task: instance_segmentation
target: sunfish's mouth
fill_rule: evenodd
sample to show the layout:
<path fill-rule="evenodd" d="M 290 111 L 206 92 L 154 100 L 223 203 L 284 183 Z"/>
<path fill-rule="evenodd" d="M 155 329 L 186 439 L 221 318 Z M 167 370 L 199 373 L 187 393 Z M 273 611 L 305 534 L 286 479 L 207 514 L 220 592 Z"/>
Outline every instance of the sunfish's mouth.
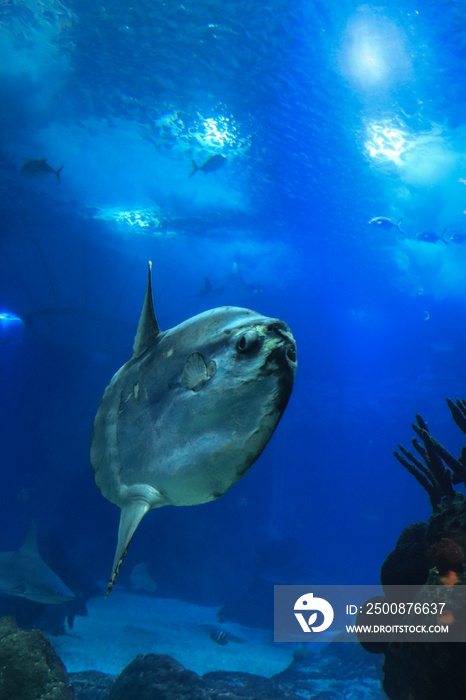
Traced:
<path fill-rule="evenodd" d="M 296 366 L 297 364 L 297 359 L 296 344 L 293 339 L 293 342 L 289 344 L 289 345 L 286 350 L 286 357 L 290 364 Z"/>
<path fill-rule="evenodd" d="M 296 343 L 289 327 L 285 322 L 276 320 L 268 326 L 268 331 L 272 334 L 278 336 L 279 342 L 278 347 L 282 348 L 285 350 L 284 354 L 289 365 L 292 369 L 296 369 L 297 363 L 297 356 Z"/>

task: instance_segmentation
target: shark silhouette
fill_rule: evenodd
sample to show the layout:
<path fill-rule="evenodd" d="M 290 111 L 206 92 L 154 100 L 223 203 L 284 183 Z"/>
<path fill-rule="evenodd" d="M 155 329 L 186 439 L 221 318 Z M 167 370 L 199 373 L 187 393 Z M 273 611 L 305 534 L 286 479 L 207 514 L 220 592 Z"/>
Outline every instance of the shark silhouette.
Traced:
<path fill-rule="evenodd" d="M 31 523 L 25 539 L 21 547 L 15 551 L 0 552 L 0 594 L 24 598 L 41 603 L 52 604 L 62 603 L 74 599 L 75 595 L 47 565 L 40 556 L 37 544 L 37 538 L 35 526 Z"/>

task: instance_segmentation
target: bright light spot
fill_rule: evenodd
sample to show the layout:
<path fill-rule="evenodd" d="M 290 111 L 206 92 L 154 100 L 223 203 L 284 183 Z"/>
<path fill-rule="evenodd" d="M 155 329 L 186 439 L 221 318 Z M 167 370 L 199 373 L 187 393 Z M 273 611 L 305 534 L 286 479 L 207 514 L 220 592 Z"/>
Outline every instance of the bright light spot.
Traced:
<path fill-rule="evenodd" d="M 224 146 L 230 138 L 228 130 L 224 125 L 220 125 L 215 119 L 210 118 L 203 120 L 204 132 L 203 134 L 197 134 L 196 137 L 201 143 L 208 143 L 214 146 Z"/>
<path fill-rule="evenodd" d="M 154 129 L 158 135 L 170 141 L 176 138 L 176 144 L 181 148 L 198 149 L 200 145 L 205 151 L 212 151 L 212 149 L 228 149 L 229 153 L 243 151 L 250 147 L 251 135 L 242 136 L 240 127 L 236 122 L 233 115 L 227 113 L 225 106 L 220 103 L 213 108 L 214 116 L 205 116 L 198 112 L 194 117 L 177 110 L 162 116 L 154 122 Z"/>
<path fill-rule="evenodd" d="M 151 235 L 160 236 L 175 235 L 171 232 L 167 232 L 163 227 L 164 221 L 159 212 L 152 209 L 130 210 L 117 208 L 105 209 L 99 209 L 93 214 L 93 218 L 111 222 L 128 227 L 135 232 L 144 233 L 150 233 Z"/>
<path fill-rule="evenodd" d="M 21 319 L 16 315 L 14 313 L 8 312 L 0 312 L 0 325 L 4 326 L 16 323 L 22 323 Z"/>
<path fill-rule="evenodd" d="M 11 312 L 5 311 L 0 313 L 0 349 L 7 344 L 15 338 L 17 334 L 13 332 L 13 327 L 23 326 L 23 323 L 19 317 L 15 314 Z"/>
<path fill-rule="evenodd" d="M 186 129 L 185 123 L 177 110 L 160 117 L 154 121 L 154 127 L 160 136 L 173 137 L 179 138 Z"/>
<path fill-rule="evenodd" d="M 361 78 L 369 82 L 377 82 L 386 76 L 388 68 L 381 51 L 375 42 L 367 36 L 360 40 L 359 45 L 354 50 L 353 61 L 358 64 L 357 68 Z"/>
<path fill-rule="evenodd" d="M 379 85 L 387 85 L 395 80 L 400 83 L 405 82 L 409 76 L 411 65 L 411 60 L 406 49 L 407 38 L 402 29 L 393 22 L 382 15 L 378 15 L 370 11 L 364 6 L 348 23 L 343 36 L 343 40 L 339 55 L 339 69 L 342 75 L 365 88 L 369 88 Z"/>
<path fill-rule="evenodd" d="M 405 183 L 421 185 L 432 185 L 445 179 L 457 162 L 455 154 L 444 137 L 442 127 L 434 124 L 430 126 L 430 130 L 414 132 L 410 131 L 400 119 L 386 119 L 381 121 L 366 123 L 366 140 L 364 144 L 364 148 L 369 157 L 380 162 L 391 162 L 400 168 L 402 178 Z"/>
<path fill-rule="evenodd" d="M 372 122 L 366 126 L 367 139 L 364 145 L 365 148 L 371 158 L 387 159 L 399 165 L 401 156 L 411 147 L 414 137 L 406 130 L 394 126 L 394 121 L 386 119 L 379 122 Z"/>
<path fill-rule="evenodd" d="M 249 139 L 240 139 L 233 117 L 229 116 L 219 116 L 216 118 L 205 118 L 198 113 L 199 121 L 191 132 L 192 135 L 202 147 L 208 149 L 230 147 L 241 148 L 249 144 Z"/>

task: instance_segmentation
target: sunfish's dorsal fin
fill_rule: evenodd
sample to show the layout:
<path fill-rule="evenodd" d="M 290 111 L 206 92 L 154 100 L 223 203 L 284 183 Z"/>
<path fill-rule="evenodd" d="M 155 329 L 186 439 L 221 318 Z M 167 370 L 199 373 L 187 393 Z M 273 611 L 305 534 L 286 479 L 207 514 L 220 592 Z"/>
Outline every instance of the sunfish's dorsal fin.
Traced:
<path fill-rule="evenodd" d="M 19 551 L 31 555 L 41 556 L 39 554 L 37 539 L 37 533 L 36 528 L 32 520 L 28 528 L 24 541 L 19 550 Z"/>
<path fill-rule="evenodd" d="M 141 315 L 139 319 L 137 330 L 133 347 L 133 357 L 137 357 L 146 351 L 152 345 L 160 331 L 156 318 L 153 304 L 151 278 L 152 261 L 148 264 L 148 279 L 145 297 Z"/>
<path fill-rule="evenodd" d="M 145 514 L 149 511 L 151 506 L 146 500 L 134 500 L 123 506 L 121 511 L 117 547 L 112 568 L 112 572 L 105 597 L 109 595 L 118 576 L 122 562 L 125 556 L 132 538 L 137 528 Z"/>

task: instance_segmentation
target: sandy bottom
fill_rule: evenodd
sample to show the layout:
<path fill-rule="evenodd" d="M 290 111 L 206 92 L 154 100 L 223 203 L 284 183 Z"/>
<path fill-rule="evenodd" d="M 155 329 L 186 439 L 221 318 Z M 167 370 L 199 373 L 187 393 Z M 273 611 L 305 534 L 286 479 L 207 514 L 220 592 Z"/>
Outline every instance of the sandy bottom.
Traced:
<path fill-rule="evenodd" d="M 274 644 L 272 632 L 242 626 L 229 622 L 219 625 L 216 619 L 217 608 L 204 607 L 176 600 L 138 595 L 115 590 L 107 600 L 102 597 L 91 599 L 88 603 L 88 617 L 75 617 L 73 629 L 66 636 L 50 637 L 50 640 L 69 672 L 95 670 L 116 675 L 139 654 L 169 654 L 187 668 L 201 675 L 207 672 L 220 670 L 248 672 L 269 677 L 285 669 L 290 663 L 294 645 L 287 644 L 281 645 Z M 245 641 L 241 644 L 230 641 L 224 647 L 210 639 L 207 631 L 202 625 L 218 626 Z"/>

